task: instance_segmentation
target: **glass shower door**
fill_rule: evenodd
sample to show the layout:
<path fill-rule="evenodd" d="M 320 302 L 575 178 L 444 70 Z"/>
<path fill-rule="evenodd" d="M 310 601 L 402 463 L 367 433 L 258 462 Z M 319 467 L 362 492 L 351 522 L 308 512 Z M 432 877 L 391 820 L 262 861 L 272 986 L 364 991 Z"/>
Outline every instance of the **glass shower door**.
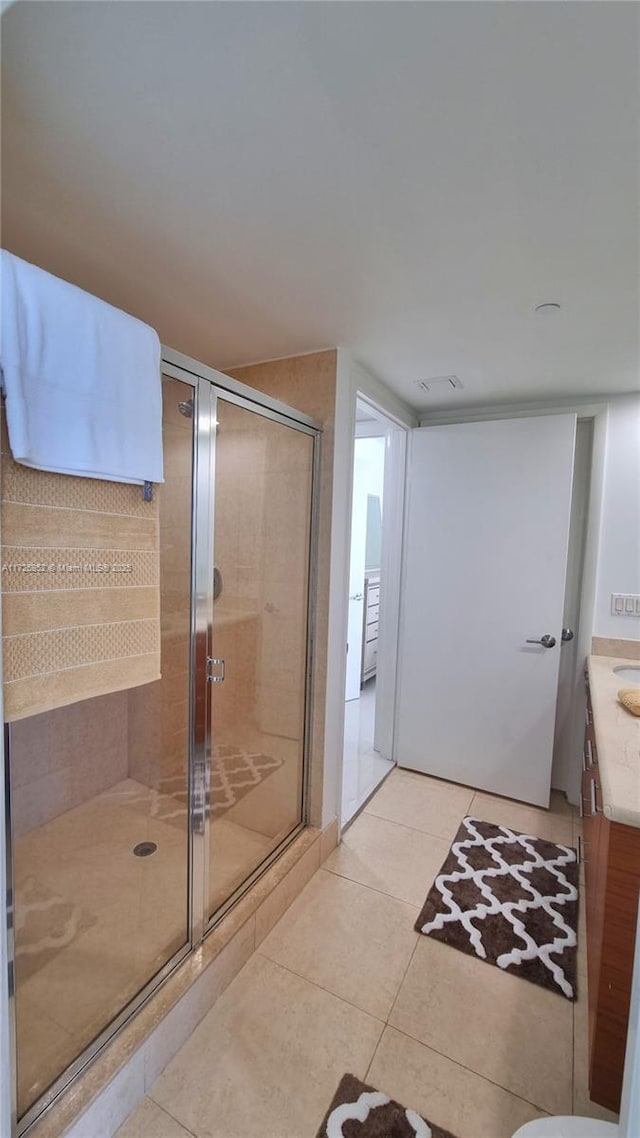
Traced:
<path fill-rule="evenodd" d="M 307 644 L 314 447 L 314 433 L 293 421 L 218 390 L 216 404 L 214 499 L 214 595 L 209 679 L 212 748 L 209 795 L 209 859 L 208 888 L 209 916 L 213 916 L 302 823 L 306 709 Z"/>

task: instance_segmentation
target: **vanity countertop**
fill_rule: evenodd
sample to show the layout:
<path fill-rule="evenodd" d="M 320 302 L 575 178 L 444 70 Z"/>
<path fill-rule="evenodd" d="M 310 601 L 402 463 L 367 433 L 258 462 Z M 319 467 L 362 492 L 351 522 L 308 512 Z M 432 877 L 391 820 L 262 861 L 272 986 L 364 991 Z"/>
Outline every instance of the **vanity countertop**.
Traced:
<path fill-rule="evenodd" d="M 617 667 L 638 667 L 638 661 L 607 656 L 591 655 L 588 659 L 588 673 L 604 814 L 609 820 L 640 828 L 640 717 L 635 716 L 619 703 L 617 696 L 618 690 L 635 687 L 633 683 L 613 671 Z"/>

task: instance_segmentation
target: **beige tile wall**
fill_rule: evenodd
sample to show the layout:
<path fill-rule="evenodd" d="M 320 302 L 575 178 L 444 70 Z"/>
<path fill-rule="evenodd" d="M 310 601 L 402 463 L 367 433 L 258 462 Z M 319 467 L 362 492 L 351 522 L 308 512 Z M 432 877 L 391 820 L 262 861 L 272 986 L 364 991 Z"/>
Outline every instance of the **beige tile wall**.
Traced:
<path fill-rule="evenodd" d="M 178 403 L 191 398 L 191 389 L 177 380 L 164 380 L 163 385 L 163 431 L 165 482 L 158 490 L 160 529 L 161 673 L 160 681 L 128 691 L 128 775 L 147 786 L 182 795 L 186 793 L 189 716 L 189 641 L 190 627 L 192 444 L 193 422 L 178 412 Z"/>
<path fill-rule="evenodd" d="M 83 802 L 127 776 L 154 788 L 176 789 L 185 774 L 188 737 L 188 707 L 190 550 L 191 422 L 177 413 L 177 403 L 191 393 L 177 381 L 170 382 L 164 428 L 166 484 L 158 490 L 161 534 L 162 680 L 34 717 L 14 726 L 14 813 L 18 835 Z M 300 730 L 300 705 L 292 698 L 304 649 L 294 611 L 299 603 L 290 586 L 304 574 L 290 569 L 287 534 L 278 532 L 278 505 L 284 494 L 298 499 L 301 526 L 305 520 L 305 497 L 291 478 L 288 463 L 296 461 L 297 435 L 288 449 L 283 439 L 259 460 L 255 457 L 228 466 L 229 480 L 239 486 L 239 497 L 226 496 L 233 509 L 241 507 L 250 523 L 244 530 L 254 544 L 238 549 L 237 570 L 225 579 L 225 596 L 246 609 L 241 618 L 219 623 L 218 642 L 221 655 L 234 653 L 243 673 L 237 683 L 226 684 L 227 706 L 218 708 L 219 726 L 253 723 L 256 727 L 294 737 Z M 324 734 L 334 407 L 337 353 L 329 351 L 235 370 L 238 378 L 318 419 L 323 425 L 314 702 L 312 749 L 312 821 L 320 817 Z M 255 592 L 256 566 L 264 564 L 264 550 L 254 543 L 259 512 L 272 543 L 269 560 L 275 575 L 268 583 L 268 603 L 276 610 L 259 635 Z M 259 494 L 251 462 L 260 462 L 264 481 Z M 260 687 L 254 671 L 262 660 L 267 677 Z M 281 574 L 274 550 L 282 552 Z"/>
<path fill-rule="evenodd" d="M 192 422 L 178 413 L 177 402 L 189 398 L 191 389 L 172 380 L 165 390 L 166 409 L 164 418 L 165 484 L 155 490 L 160 519 L 161 645 L 161 680 L 93 699 L 82 699 L 82 691 L 75 685 L 79 702 L 16 722 L 12 727 L 12 783 L 14 826 L 17 837 L 88 800 L 129 776 L 151 787 L 185 792 L 188 738 L 189 648 L 191 444 Z M 122 590 L 126 602 L 133 601 L 123 615 L 132 620 L 136 615 L 135 604 L 143 606 L 150 600 L 157 605 L 155 590 L 137 589 Z M 96 608 L 103 600 L 100 590 L 92 590 L 87 603 L 87 619 L 96 619 Z M 40 615 L 44 629 L 50 613 L 45 608 Z M 78 606 L 85 601 L 84 591 L 76 592 Z M 40 598 L 31 594 L 32 614 Z M 39 485 L 45 494 L 49 486 L 46 480 Z M 16 619 L 16 608 L 12 608 L 8 619 Z M 142 512 L 136 496 L 134 504 Z"/>
<path fill-rule="evenodd" d="M 155 679 L 160 673 L 158 591 L 158 500 L 144 501 L 140 487 L 33 470 L 12 460 L 3 413 L 0 428 L 3 654 L 4 716 L 10 722 Z"/>
<path fill-rule="evenodd" d="M 18 838 L 62 813 L 87 801 L 127 776 L 127 691 L 86 700 L 21 720 L 11 725 L 12 800 L 14 837 Z"/>
<path fill-rule="evenodd" d="M 264 475 L 264 522 L 266 541 L 261 573 L 261 584 L 263 603 L 259 674 L 258 713 L 262 731 L 302 741 L 304 724 L 304 680 L 306 664 L 306 608 L 308 596 L 308 545 L 310 533 L 312 471 L 312 445 L 308 435 L 285 428 L 269 433 Z"/>
<path fill-rule="evenodd" d="M 247 746 L 247 732 L 257 730 L 257 676 L 262 608 L 260 568 L 264 552 L 264 492 L 265 441 L 261 430 L 264 419 L 232 404 L 224 403 L 218 409 L 218 431 L 216 443 L 215 504 L 214 510 L 216 565 L 222 576 L 222 591 L 214 605 L 213 654 L 228 662 L 224 686 L 212 688 L 214 738 L 218 742 L 233 746 Z"/>
<path fill-rule="evenodd" d="M 640 660 L 640 639 L 616 639 L 597 637 L 592 638 L 592 654 L 627 659 Z"/>

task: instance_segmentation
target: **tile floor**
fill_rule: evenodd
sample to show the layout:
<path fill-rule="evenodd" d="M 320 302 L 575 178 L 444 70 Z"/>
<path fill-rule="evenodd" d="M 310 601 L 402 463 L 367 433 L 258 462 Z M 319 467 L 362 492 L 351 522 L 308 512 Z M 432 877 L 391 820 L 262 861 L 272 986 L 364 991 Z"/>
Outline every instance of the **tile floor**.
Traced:
<path fill-rule="evenodd" d="M 545 1113 L 575 1113 L 614 1118 L 589 1102 L 586 1084 L 586 978 L 584 938 L 580 945 L 580 994 L 576 1004 L 413 932 L 414 919 L 465 812 L 567 843 L 575 842 L 579 822 L 563 798 L 555 794 L 549 813 L 398 769 L 392 773 L 332 853 L 152 1087 L 148 1097 L 118 1132 L 118 1138 L 229 1138 L 313 1138 L 341 1075 L 351 1071 L 462 1138 L 508 1138 L 526 1121 Z"/>
<path fill-rule="evenodd" d="M 345 705 L 345 725 L 343 763 L 342 825 L 346 825 L 353 817 L 393 768 L 393 762 L 382 757 L 374 748 L 376 681 L 374 677 L 365 683 L 358 699 L 347 701 Z"/>

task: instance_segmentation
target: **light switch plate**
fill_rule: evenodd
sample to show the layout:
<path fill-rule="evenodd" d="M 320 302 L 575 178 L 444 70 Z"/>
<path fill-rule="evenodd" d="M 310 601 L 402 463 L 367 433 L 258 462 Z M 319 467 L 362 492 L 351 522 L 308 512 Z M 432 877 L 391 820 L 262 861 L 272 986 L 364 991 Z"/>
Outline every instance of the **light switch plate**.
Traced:
<path fill-rule="evenodd" d="M 614 594 L 611 595 L 611 611 L 612 615 L 623 616 L 633 616 L 640 617 L 640 594 Z"/>

